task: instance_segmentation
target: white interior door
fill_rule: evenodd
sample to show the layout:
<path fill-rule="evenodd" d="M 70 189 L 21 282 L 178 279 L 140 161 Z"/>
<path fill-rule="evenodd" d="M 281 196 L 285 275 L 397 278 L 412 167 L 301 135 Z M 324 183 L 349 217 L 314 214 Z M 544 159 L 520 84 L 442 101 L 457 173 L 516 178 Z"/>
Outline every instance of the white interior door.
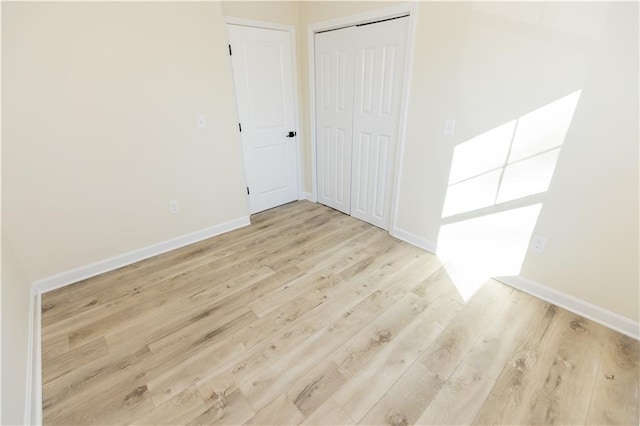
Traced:
<path fill-rule="evenodd" d="M 393 182 L 395 171 L 395 162 L 401 102 L 405 52 L 408 33 L 409 18 L 405 17 L 357 27 L 355 68 L 356 82 L 354 90 L 353 141 L 351 195 L 351 215 L 387 230 L 389 230 Z"/>
<path fill-rule="evenodd" d="M 350 215 L 352 141 L 355 36 L 355 26 L 342 29 L 315 34 L 316 119 L 317 197 L 319 202 Z"/>
<path fill-rule="evenodd" d="M 290 33 L 286 31 L 249 27 L 229 24 L 227 28 L 230 45 L 235 90 L 237 101 L 251 213 L 254 213 L 278 206 L 298 199 L 298 176 L 297 139 L 295 135 L 289 136 L 290 132 L 295 132 L 293 73 Z"/>

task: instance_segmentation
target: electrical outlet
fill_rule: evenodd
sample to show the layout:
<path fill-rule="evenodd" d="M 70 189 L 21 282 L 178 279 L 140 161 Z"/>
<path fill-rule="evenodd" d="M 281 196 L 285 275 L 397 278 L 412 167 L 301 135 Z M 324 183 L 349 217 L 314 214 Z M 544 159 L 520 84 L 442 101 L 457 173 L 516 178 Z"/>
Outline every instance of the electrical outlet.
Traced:
<path fill-rule="evenodd" d="M 534 235 L 532 239 L 532 244 L 531 246 L 533 250 L 541 254 L 544 250 L 545 245 L 547 240 L 546 238 L 538 235 Z"/>
<path fill-rule="evenodd" d="M 180 212 L 180 210 L 179 205 L 177 200 L 173 200 L 169 202 L 169 207 L 170 211 L 172 214 L 176 214 Z"/>

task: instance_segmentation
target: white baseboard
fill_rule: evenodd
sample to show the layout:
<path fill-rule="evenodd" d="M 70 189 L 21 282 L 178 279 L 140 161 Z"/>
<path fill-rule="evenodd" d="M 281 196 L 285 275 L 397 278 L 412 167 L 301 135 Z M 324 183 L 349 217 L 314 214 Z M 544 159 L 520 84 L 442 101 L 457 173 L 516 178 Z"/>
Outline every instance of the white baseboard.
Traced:
<path fill-rule="evenodd" d="M 33 282 L 33 289 L 36 294 L 47 292 L 106 272 L 179 248 L 230 231 L 249 225 L 251 221 L 247 215 L 237 219 L 208 228 L 178 237 L 156 244 L 119 255 L 48 277 Z"/>
<path fill-rule="evenodd" d="M 42 407 L 43 403 L 42 394 L 42 369 L 41 318 L 41 294 L 37 294 L 33 298 L 35 305 L 34 316 L 35 328 L 35 339 L 34 344 L 35 352 L 33 356 L 33 375 L 32 379 L 31 392 L 33 404 L 30 408 L 30 425 L 43 425 L 43 416 Z"/>
<path fill-rule="evenodd" d="M 29 307 L 29 317 L 27 343 L 26 382 L 25 380 L 25 404 L 23 417 L 25 426 L 32 424 L 32 418 L 31 414 L 34 383 L 34 375 L 35 347 L 34 342 L 37 335 L 34 328 L 37 322 L 36 315 L 36 296 L 33 291 L 31 291 Z"/>
<path fill-rule="evenodd" d="M 434 254 L 436 254 L 437 244 L 427 239 L 421 237 L 409 232 L 396 227 L 389 232 L 394 237 L 413 245 Z"/>
<path fill-rule="evenodd" d="M 634 321 L 615 313 L 594 305 L 570 295 L 548 287 L 526 278 L 519 276 L 508 276 L 506 277 L 493 277 L 497 280 L 517 289 L 521 290 L 534 296 L 575 313 L 635 339 L 640 339 L 640 323 Z"/>
<path fill-rule="evenodd" d="M 29 310 L 28 340 L 27 353 L 25 393 L 25 404 L 23 417 L 25 425 L 42 425 L 42 358 L 41 335 L 41 294 L 37 294 L 32 291 Z"/>
<path fill-rule="evenodd" d="M 313 200 L 313 194 L 309 192 L 302 192 L 300 195 L 299 200 L 306 200 L 310 201 L 315 202 L 315 200 Z"/>

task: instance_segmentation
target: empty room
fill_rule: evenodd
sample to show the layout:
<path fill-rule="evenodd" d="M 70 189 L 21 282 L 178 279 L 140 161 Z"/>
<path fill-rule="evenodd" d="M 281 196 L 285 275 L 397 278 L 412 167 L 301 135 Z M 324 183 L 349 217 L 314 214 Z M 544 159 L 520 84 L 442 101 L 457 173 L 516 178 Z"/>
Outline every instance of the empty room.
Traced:
<path fill-rule="evenodd" d="M 540 425 L 638 425 L 640 421 L 639 2 L 322 1 L 1 2 L 1 126 L 2 254 L 1 273 L 1 425 L 299 425 Z"/>

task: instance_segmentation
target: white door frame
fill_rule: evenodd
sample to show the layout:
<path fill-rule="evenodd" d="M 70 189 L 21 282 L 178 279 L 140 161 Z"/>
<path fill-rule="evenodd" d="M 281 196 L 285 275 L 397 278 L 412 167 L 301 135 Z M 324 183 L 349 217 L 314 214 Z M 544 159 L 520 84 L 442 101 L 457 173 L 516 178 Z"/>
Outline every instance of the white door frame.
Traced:
<path fill-rule="evenodd" d="M 418 8 L 416 2 L 407 2 L 396 5 L 338 18 L 308 25 L 307 31 L 309 88 L 310 100 L 310 134 L 312 165 L 312 201 L 317 202 L 317 171 L 315 105 L 316 101 L 315 84 L 315 51 L 314 36 L 317 32 L 402 16 L 409 14 L 409 34 L 407 42 L 407 51 L 405 59 L 403 80 L 402 95 L 398 133 L 398 141 L 396 149 L 396 157 L 392 190 L 392 198 L 389 232 L 394 235 L 396 227 L 396 213 L 398 205 L 399 188 L 404 149 L 410 87 L 412 71 L 417 24 L 417 18 Z"/>
<path fill-rule="evenodd" d="M 290 33 L 291 53 L 293 72 L 294 123 L 296 134 L 295 142 L 297 166 L 297 191 L 299 200 L 304 199 L 301 148 L 301 143 L 303 136 L 300 125 L 299 108 L 298 75 L 298 69 L 296 49 L 296 40 L 295 27 L 292 25 L 281 24 L 230 16 L 224 16 L 226 34 L 227 24 L 283 31 Z M 246 166 L 243 159 L 243 174 L 245 182 L 245 186 L 248 186 L 246 172 Z M 236 113 L 237 121 L 240 122 L 238 111 L 236 106 Z M 247 195 L 247 208 L 250 212 L 249 202 L 249 198 Z M 238 139 L 241 148 L 241 136 L 238 132 Z"/>

